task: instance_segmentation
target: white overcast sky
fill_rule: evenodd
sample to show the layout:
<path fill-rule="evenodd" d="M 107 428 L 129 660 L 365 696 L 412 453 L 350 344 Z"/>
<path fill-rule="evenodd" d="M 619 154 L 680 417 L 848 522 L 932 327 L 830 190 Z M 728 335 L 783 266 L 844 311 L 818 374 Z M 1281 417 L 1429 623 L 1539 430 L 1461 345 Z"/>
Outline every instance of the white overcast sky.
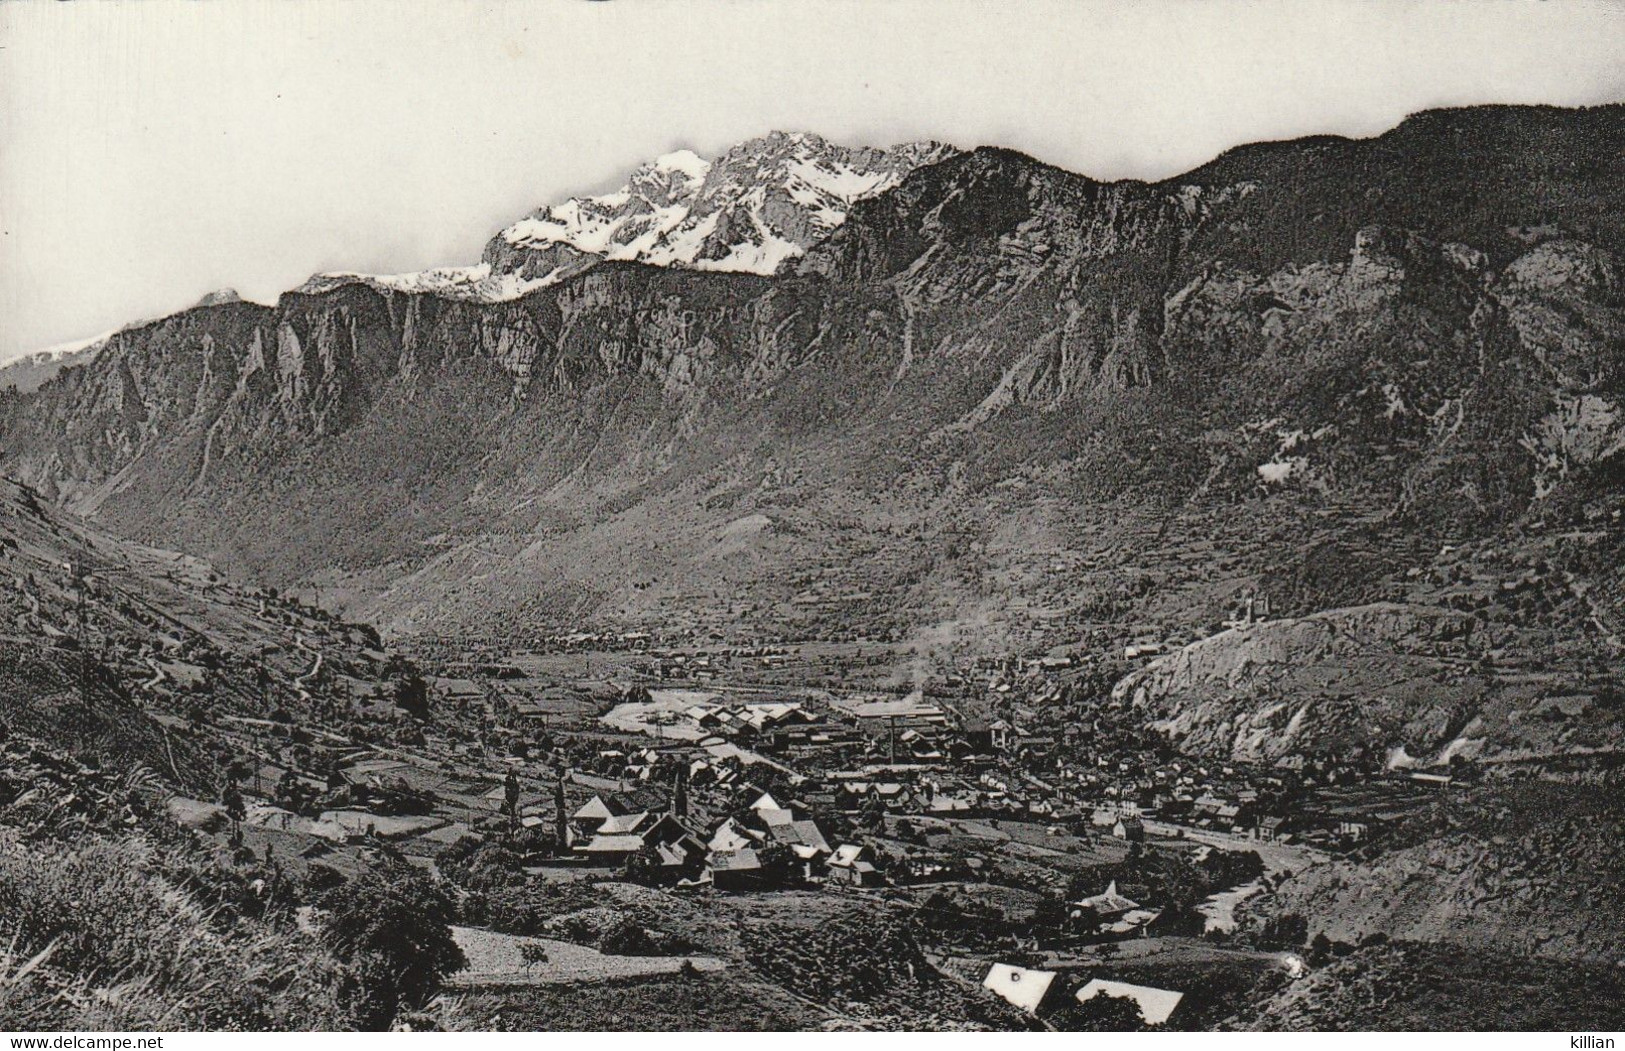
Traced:
<path fill-rule="evenodd" d="M 1241 142 L 1319 132 L 1374 135 L 1418 108 L 1496 101 L 1575 105 L 1625 99 L 1625 5 L 1601 0 L 1496 0 L 1454 3 L 1229 2 L 1119 3 L 965 0 L 647 0 L 500 2 L 465 0 L 113 0 L 69 3 L 17 0 L 0 7 L 0 359 L 182 307 L 224 285 L 264 302 L 323 268 L 391 272 L 475 261 L 491 233 L 539 204 L 616 185 L 637 163 L 682 145 L 706 155 L 772 129 L 815 131 L 838 142 L 880 144 L 919 138 L 1010 147 L 1100 178 L 1171 176 Z"/>

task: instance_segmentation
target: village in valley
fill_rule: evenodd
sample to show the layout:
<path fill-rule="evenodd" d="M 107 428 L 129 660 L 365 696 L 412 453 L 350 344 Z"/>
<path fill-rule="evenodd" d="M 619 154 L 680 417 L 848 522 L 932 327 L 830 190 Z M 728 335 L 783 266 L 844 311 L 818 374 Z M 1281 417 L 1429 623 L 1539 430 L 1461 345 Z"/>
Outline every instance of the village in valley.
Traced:
<path fill-rule="evenodd" d="M 1248 900 L 1287 874 L 1366 846 L 1390 821 L 1425 808 L 1452 778 L 1298 756 L 1265 765 L 1184 757 L 1109 701 L 1111 683 L 1166 648 L 1156 640 L 958 665 L 908 644 L 866 640 L 740 645 L 627 632 L 502 639 L 416 639 L 412 673 L 391 711 L 340 675 L 324 674 L 316 652 L 299 686 L 356 712 L 343 733 L 306 730 L 277 718 L 227 717 L 221 727 L 251 759 L 226 822 L 234 841 L 286 869 L 353 871 L 382 849 L 449 879 L 480 899 L 456 934 L 470 965 L 451 982 L 464 990 L 505 990 L 581 980 L 579 952 L 591 953 L 589 972 L 620 977 L 728 967 L 709 925 L 912 921 L 934 939 L 925 948 L 933 966 L 964 986 L 959 997 L 995 998 L 1034 1027 L 1063 1026 L 1099 994 L 1134 1002 L 1140 1025 L 1208 1026 L 1235 1008 L 1224 991 L 1265 971 L 1300 974 L 1302 933 L 1271 946 L 1232 937 Z M 198 800 L 191 821 L 222 828 L 221 807 Z M 1268 604 L 1248 598 L 1238 618 L 1266 617 Z M 809 961 L 807 969 L 848 966 L 837 958 Z M 283 598 L 301 617 L 327 616 Z"/>
<path fill-rule="evenodd" d="M 90 820 L 97 771 L 147 768 L 173 786 L 144 820 L 108 803 L 110 827 L 179 827 L 247 889 L 230 906 L 320 930 L 331 890 L 378 872 L 417 872 L 451 895 L 450 934 L 459 953 L 443 984 L 479 1028 L 784 1028 L 1207 1029 L 1236 1024 L 1260 990 L 1285 990 L 1365 944 L 1335 940 L 1271 899 L 1295 875 L 1377 855 L 1405 827 L 1474 788 L 1478 767 L 1467 760 L 1421 767 L 1382 753 L 1302 754 L 1252 762 L 1181 752 L 1122 687 L 1192 641 L 1176 633 L 1092 631 L 1077 643 L 995 659 L 950 636 L 753 641 L 719 632 L 633 630 L 499 636 L 415 637 L 392 643 L 299 595 L 231 584 L 201 560 L 110 539 L 59 518 L 18 488 L 6 491 L 14 525 L 0 553 L 10 623 L 0 684 L 36 701 L 6 713 L 7 767 L 24 772 L 13 809 L 34 798 L 59 799 L 45 822 Z M 1221 630 L 1249 632 L 1271 625 L 1266 597 L 1251 593 L 1215 613 Z M 44 796 L 23 787 L 54 778 L 74 787 Z"/>
<path fill-rule="evenodd" d="M 1311 5 L 888 3 L 843 19 L 808 3 L 303 3 L 294 19 L 258 0 L 211 4 L 8 4 L 0 12 L 6 88 L 0 344 L 0 1028 L 32 1047 L 164 1047 L 158 1033 L 1034 1033 L 1562 1032 L 1596 1050 L 1625 1027 L 1625 89 L 1625 3 Z"/>

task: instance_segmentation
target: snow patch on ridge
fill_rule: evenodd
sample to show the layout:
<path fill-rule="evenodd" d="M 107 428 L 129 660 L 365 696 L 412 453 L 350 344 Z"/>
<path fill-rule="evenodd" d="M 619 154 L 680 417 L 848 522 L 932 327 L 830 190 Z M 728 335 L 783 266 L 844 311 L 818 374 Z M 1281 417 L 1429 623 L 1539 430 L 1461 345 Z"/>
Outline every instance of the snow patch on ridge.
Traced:
<path fill-rule="evenodd" d="M 559 269 L 537 278 L 525 278 L 517 274 L 493 275 L 489 264 L 482 264 L 466 267 L 448 267 L 390 275 L 372 275 L 353 272 L 331 272 L 314 275 L 294 291 L 303 294 L 320 294 L 348 284 L 361 284 L 378 289 L 416 294 L 432 294 L 450 298 L 489 302 L 503 302 L 519 298 L 531 292 L 555 283 L 563 277 Z"/>

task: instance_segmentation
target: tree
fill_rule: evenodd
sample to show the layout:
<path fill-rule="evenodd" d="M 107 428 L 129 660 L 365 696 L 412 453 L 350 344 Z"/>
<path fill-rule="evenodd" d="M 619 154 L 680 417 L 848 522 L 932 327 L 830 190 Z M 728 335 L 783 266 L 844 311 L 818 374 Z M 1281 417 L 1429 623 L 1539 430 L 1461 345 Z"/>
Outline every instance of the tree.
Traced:
<path fill-rule="evenodd" d="M 527 942 L 521 946 L 521 955 L 527 976 L 535 965 L 549 963 L 550 959 L 545 944 L 534 942 Z"/>
<path fill-rule="evenodd" d="M 613 955 L 634 956 L 656 955 L 658 951 L 647 930 L 629 918 L 624 918 L 619 920 L 602 933 L 598 940 L 598 947 L 602 953 Z"/>
<path fill-rule="evenodd" d="M 874 831 L 883 830 L 886 810 L 883 802 L 876 796 L 870 795 L 860 805 L 860 822 L 864 828 Z"/>
<path fill-rule="evenodd" d="M 1064 899 L 1053 897 L 1046 897 L 1035 905 L 1032 921 L 1034 926 L 1051 929 L 1060 929 L 1066 926 L 1070 918 L 1070 905 Z"/>
<path fill-rule="evenodd" d="M 407 671 L 396 681 L 394 701 L 398 707 L 420 721 L 426 721 L 431 716 L 427 682 L 414 671 Z"/>
<path fill-rule="evenodd" d="M 520 784 L 514 772 L 510 771 L 504 781 L 504 813 L 508 820 L 508 833 L 510 838 L 518 832 L 520 817 Z"/>
<path fill-rule="evenodd" d="M 1151 932 L 1161 936 L 1200 937 L 1206 932 L 1207 917 L 1192 906 L 1177 901 L 1167 905 L 1150 925 Z"/>
<path fill-rule="evenodd" d="M 655 886 L 662 882 L 663 875 L 658 854 L 652 845 L 646 845 L 628 857 L 624 871 L 625 879 L 629 882 L 646 886 Z"/>
<path fill-rule="evenodd" d="M 771 843 L 757 848 L 756 851 L 763 879 L 771 886 L 781 886 L 798 881 L 799 874 L 795 856 L 788 846 L 780 843 Z"/>
<path fill-rule="evenodd" d="M 1299 913 L 1286 913 L 1268 918 L 1257 938 L 1258 946 L 1265 949 L 1294 949 L 1305 945 L 1309 939 L 1307 919 Z"/>
<path fill-rule="evenodd" d="M 241 826 L 246 817 L 246 805 L 243 795 L 235 783 L 229 783 L 222 794 L 222 806 L 232 825 L 231 842 L 235 844 L 241 841 Z"/>
<path fill-rule="evenodd" d="M 452 937 L 449 925 L 456 913 L 452 898 L 440 884 L 407 862 L 387 858 L 325 894 L 320 904 L 329 912 L 322 939 L 350 967 L 355 983 L 351 993 L 358 1024 L 367 1029 L 386 1030 L 403 1007 L 422 1007 L 434 993 L 444 977 L 466 966 L 466 958 Z"/>
<path fill-rule="evenodd" d="M 1133 999 L 1100 993 L 1081 1003 L 1069 997 L 1051 1021 L 1056 1029 L 1072 1032 L 1130 1032 L 1145 1029 L 1145 1022 L 1138 1005 Z"/>

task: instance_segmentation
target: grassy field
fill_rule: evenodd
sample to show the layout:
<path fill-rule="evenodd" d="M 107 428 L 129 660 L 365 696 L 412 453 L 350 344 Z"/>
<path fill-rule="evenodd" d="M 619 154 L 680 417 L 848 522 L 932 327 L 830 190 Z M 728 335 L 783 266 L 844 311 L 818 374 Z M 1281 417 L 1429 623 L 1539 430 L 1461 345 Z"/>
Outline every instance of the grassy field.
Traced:
<path fill-rule="evenodd" d="M 461 1015 L 471 1029 L 514 1032 L 631 1031 L 805 1031 L 829 1027 L 831 1017 L 777 987 L 756 980 L 729 975 L 668 975 L 522 990 L 486 991 L 464 995 L 459 1006 Z"/>
<path fill-rule="evenodd" d="M 578 984 L 680 972 L 686 962 L 697 972 L 706 973 L 724 970 L 725 964 L 716 958 L 700 956 L 612 956 L 584 946 L 551 939 L 519 937 L 471 927 L 453 927 L 453 937 L 468 959 L 468 966 L 449 980 L 453 986 L 474 987 L 525 985 Z M 540 945 L 547 953 L 547 960 L 527 967 L 522 952 L 527 945 Z"/>

